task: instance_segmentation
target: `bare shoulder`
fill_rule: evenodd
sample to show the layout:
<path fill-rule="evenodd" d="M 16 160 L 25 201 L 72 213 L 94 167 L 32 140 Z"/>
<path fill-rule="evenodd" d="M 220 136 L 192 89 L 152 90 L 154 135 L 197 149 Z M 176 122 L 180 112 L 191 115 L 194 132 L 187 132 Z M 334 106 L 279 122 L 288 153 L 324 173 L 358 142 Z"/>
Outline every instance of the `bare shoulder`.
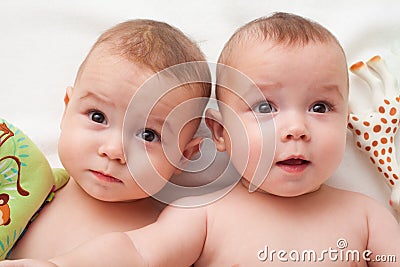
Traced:
<path fill-rule="evenodd" d="M 149 266 L 191 266 L 201 254 L 207 235 L 207 205 L 198 205 L 202 200 L 204 201 L 208 199 L 197 195 L 196 197 L 186 197 L 175 201 L 169 204 L 161 213 L 156 222 L 139 229 L 127 232 L 128 235 L 137 251 L 140 253 Z"/>
<path fill-rule="evenodd" d="M 391 229 L 398 229 L 400 232 L 400 225 L 391 211 L 386 207 L 376 200 L 369 196 L 365 195 L 361 193 L 354 192 L 338 189 L 332 189 L 336 191 L 343 200 L 341 201 L 349 202 L 350 205 L 356 205 L 357 208 L 363 210 L 366 215 L 370 229 L 376 228 L 386 227 L 390 226 Z M 383 232 L 383 229 L 378 230 Z"/>
<path fill-rule="evenodd" d="M 235 186 L 228 186 L 228 187 L 216 189 L 215 191 L 204 193 L 206 194 L 201 194 L 190 196 L 184 197 L 176 200 L 169 205 L 170 207 L 191 209 L 193 213 L 194 212 L 206 214 L 209 210 L 214 208 L 216 206 L 223 204 L 229 199 L 235 198 L 238 194 L 235 190 Z"/>
<path fill-rule="evenodd" d="M 343 204 L 354 212 L 348 216 L 359 219 L 359 215 L 365 216 L 367 235 L 368 236 L 366 247 L 371 253 L 370 259 L 374 259 L 381 256 L 388 257 L 400 258 L 400 246 L 398 245 L 400 241 L 400 225 L 393 213 L 386 207 L 371 197 L 360 193 L 352 192 L 333 188 L 331 189 L 333 195 L 335 195 L 339 197 L 341 204 Z M 380 262 L 371 261 L 368 266 L 381 266 L 379 265 L 374 265 Z"/>
<path fill-rule="evenodd" d="M 332 198 L 332 200 L 336 200 L 347 205 L 357 205 L 358 208 L 369 207 L 367 208 L 375 207 L 379 209 L 383 209 L 387 210 L 383 205 L 376 200 L 369 196 L 358 192 L 341 189 L 340 189 L 326 185 L 323 185 L 321 188 L 327 198 Z"/>

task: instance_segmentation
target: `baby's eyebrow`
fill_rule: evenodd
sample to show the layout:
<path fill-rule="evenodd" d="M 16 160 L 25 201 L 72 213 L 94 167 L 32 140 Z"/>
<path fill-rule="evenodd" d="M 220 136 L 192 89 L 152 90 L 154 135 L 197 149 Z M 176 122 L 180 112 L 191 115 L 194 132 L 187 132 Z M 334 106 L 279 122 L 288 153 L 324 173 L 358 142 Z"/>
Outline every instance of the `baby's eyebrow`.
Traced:
<path fill-rule="evenodd" d="M 282 84 L 280 83 L 260 83 L 258 82 L 254 84 L 261 90 L 274 90 L 282 88 Z"/>
<path fill-rule="evenodd" d="M 342 99 L 346 99 L 345 98 L 340 90 L 338 85 L 332 84 L 327 84 L 329 85 L 324 85 L 317 87 L 314 88 L 317 90 L 322 90 L 324 92 L 331 93 L 337 93 Z"/>
<path fill-rule="evenodd" d="M 243 99 L 247 99 L 251 96 L 254 97 L 255 93 L 258 93 L 259 97 L 265 98 L 264 97 L 263 91 L 276 90 L 278 90 L 282 88 L 282 84 L 280 83 L 266 83 L 254 82 L 245 88 L 242 93 L 241 96 Z"/>
<path fill-rule="evenodd" d="M 162 129 L 167 128 L 165 129 L 171 133 L 173 133 L 171 125 L 169 121 L 164 119 L 164 118 L 156 116 L 153 116 L 150 114 L 147 119 L 147 121 L 152 122 L 154 122 L 162 127 L 159 127 Z M 163 131 L 165 131 L 164 129 Z"/>
<path fill-rule="evenodd" d="M 106 97 L 92 92 L 87 92 L 87 93 L 80 97 L 79 96 L 79 100 L 84 101 L 86 101 L 93 100 L 97 102 L 101 102 L 103 104 L 108 105 L 115 106 L 115 103 L 111 101 Z"/>

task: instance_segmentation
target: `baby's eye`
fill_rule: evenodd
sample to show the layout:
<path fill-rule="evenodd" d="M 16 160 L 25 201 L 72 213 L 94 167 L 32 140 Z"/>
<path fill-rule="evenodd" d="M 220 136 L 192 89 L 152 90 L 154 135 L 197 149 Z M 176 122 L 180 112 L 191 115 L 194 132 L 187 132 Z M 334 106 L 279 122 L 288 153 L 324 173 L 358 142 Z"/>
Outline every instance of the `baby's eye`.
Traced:
<path fill-rule="evenodd" d="M 104 124 L 108 123 L 107 122 L 106 118 L 104 114 L 104 113 L 101 112 L 96 110 L 92 110 L 94 111 L 90 111 L 88 115 L 89 115 L 89 118 L 93 121 L 97 123 Z"/>
<path fill-rule="evenodd" d="M 147 142 L 158 142 L 160 139 L 159 135 L 153 130 L 149 129 L 143 129 L 136 135 L 140 138 L 141 138 Z"/>
<path fill-rule="evenodd" d="M 311 112 L 321 113 L 325 113 L 330 111 L 332 110 L 330 106 L 330 105 L 327 104 L 322 102 L 318 102 L 318 103 L 313 104 L 309 110 Z"/>
<path fill-rule="evenodd" d="M 276 112 L 276 109 L 268 102 L 262 102 L 254 106 L 253 110 L 258 113 L 267 113 Z"/>

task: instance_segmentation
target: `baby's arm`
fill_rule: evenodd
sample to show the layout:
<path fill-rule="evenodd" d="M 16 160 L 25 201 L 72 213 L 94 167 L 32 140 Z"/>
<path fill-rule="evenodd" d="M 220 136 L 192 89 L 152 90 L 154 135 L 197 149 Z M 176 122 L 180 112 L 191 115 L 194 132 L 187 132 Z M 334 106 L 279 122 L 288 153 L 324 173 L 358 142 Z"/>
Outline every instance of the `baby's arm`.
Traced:
<path fill-rule="evenodd" d="M 73 267 L 86 266 L 106 267 L 113 266 L 161 266 L 165 267 L 172 266 L 190 266 L 200 256 L 206 236 L 206 213 L 205 208 L 195 208 L 191 209 L 183 208 L 167 207 L 162 213 L 156 222 L 143 228 L 125 233 L 112 233 L 101 236 L 87 242 L 68 253 L 50 260 L 58 266 L 69 266 Z M 23 262 L 14 265 L 12 261 L 0 266 L 17 267 L 44 267 L 53 266 L 46 263 L 41 264 L 37 261 Z"/>
<path fill-rule="evenodd" d="M 94 239 L 82 245 L 70 252 L 54 259 L 50 261 L 30 259 L 12 260 L 0 261 L 0 267 L 46 267 L 69 266 L 129 266 L 130 262 L 135 263 L 135 266 L 144 266 L 142 259 L 137 253 L 129 237 L 124 233 L 110 233 Z"/>
<path fill-rule="evenodd" d="M 373 253 L 368 257 L 372 260 L 368 262 L 368 266 L 398 266 L 400 259 L 400 225 L 389 211 L 374 201 L 370 201 L 368 208 L 368 223 L 369 233 L 367 249 Z"/>
<path fill-rule="evenodd" d="M 189 266 L 195 262 L 201 255 L 206 238 L 207 232 L 207 217 L 206 208 L 187 208 L 167 207 L 162 213 L 156 223 L 140 229 L 133 231 L 127 233 L 135 248 L 135 252 L 139 253 L 146 264 L 143 266 L 161 266 L 166 267 Z"/>

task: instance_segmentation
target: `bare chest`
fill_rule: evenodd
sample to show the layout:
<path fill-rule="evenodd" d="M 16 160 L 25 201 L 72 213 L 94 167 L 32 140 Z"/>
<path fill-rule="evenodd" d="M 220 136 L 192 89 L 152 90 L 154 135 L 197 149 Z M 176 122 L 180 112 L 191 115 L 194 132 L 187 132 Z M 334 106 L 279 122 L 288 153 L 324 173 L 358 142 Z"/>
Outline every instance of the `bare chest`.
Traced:
<path fill-rule="evenodd" d="M 298 210 L 285 210 L 280 207 L 267 206 L 259 207 L 247 207 L 239 205 L 230 210 L 225 209 L 224 215 L 211 220 L 208 228 L 206 243 L 202 254 L 196 266 L 282 266 L 366 266 L 363 255 L 367 242 L 367 230 L 366 221 L 362 214 L 353 214 L 339 209 L 314 212 L 312 209 Z M 353 261 L 358 265 L 351 265 Z"/>
<path fill-rule="evenodd" d="M 30 226 L 23 237 L 19 241 L 13 250 L 10 258 L 34 258 L 47 259 L 66 252 L 86 241 L 94 238 L 99 235 L 114 231 L 126 231 L 142 227 L 156 220 L 159 211 L 151 205 L 144 203 L 129 204 L 125 203 L 118 204 L 106 203 L 96 203 L 86 202 L 76 203 L 75 201 L 62 196 L 56 196 L 56 198 L 43 209 L 37 218 Z"/>

